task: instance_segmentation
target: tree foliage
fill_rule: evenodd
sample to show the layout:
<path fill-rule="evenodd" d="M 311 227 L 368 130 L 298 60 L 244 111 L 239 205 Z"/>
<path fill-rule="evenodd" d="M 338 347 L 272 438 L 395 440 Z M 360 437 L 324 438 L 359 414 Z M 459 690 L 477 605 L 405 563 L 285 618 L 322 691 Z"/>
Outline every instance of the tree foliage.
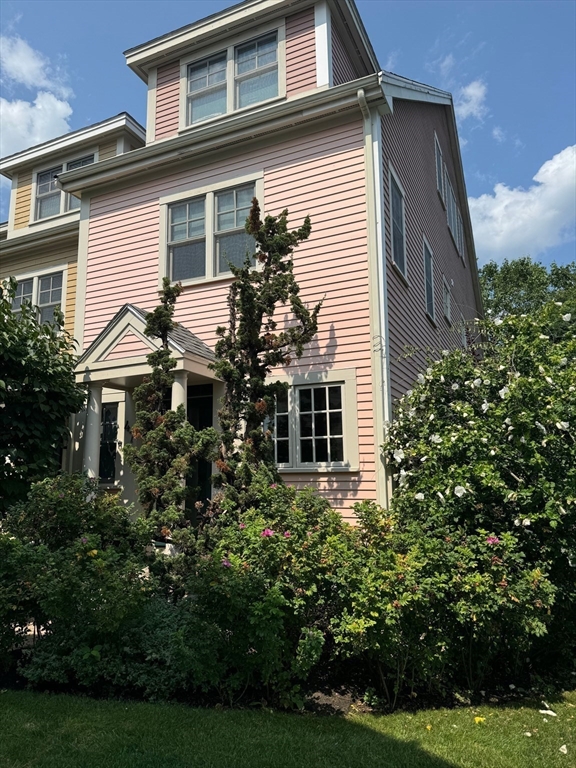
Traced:
<path fill-rule="evenodd" d="M 560 265 L 553 262 L 549 268 L 527 256 L 510 261 L 506 259 L 500 265 L 493 261 L 489 262 L 479 270 L 479 275 L 485 309 L 489 315 L 498 316 L 505 314 L 528 314 L 538 311 L 547 301 L 576 302 L 576 262 Z"/>
<path fill-rule="evenodd" d="M 62 313 L 57 309 L 52 323 L 39 324 L 37 309 L 26 302 L 18 313 L 12 312 L 12 302 L 17 284 L 13 279 L 0 285 L 0 514 L 13 503 L 24 498 L 32 482 L 56 472 L 60 465 L 60 451 L 66 444 L 69 430 L 68 417 L 81 410 L 85 399 L 84 387 L 76 384 L 74 377 L 75 360 L 72 337 L 64 330 Z"/>

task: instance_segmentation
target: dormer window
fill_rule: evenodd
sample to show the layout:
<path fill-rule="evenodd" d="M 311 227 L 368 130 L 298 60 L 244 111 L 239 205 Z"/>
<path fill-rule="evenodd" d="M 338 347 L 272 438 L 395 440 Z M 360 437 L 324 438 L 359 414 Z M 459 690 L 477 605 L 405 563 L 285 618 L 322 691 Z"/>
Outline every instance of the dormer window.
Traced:
<path fill-rule="evenodd" d="M 188 64 L 186 72 L 187 76 L 186 101 L 186 125 L 192 125 L 278 97 L 280 93 L 278 63 L 279 57 L 278 30 L 258 38 L 226 49 L 203 59 Z"/>
<path fill-rule="evenodd" d="M 94 153 L 67 163 L 59 165 L 49 169 L 38 172 L 36 176 L 36 221 L 58 215 L 69 210 L 74 210 L 80 208 L 80 200 L 64 193 L 58 188 L 56 182 L 58 175 L 66 171 L 78 168 L 94 163 Z"/>

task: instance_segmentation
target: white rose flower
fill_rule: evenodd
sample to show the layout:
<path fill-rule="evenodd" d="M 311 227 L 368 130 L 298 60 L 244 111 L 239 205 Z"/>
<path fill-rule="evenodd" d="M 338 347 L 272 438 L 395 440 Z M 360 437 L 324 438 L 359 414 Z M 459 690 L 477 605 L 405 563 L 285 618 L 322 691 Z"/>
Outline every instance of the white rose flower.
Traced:
<path fill-rule="evenodd" d="M 519 520 L 521 519 L 517 518 L 514 521 L 514 525 L 516 526 L 520 526 L 521 521 Z"/>
<path fill-rule="evenodd" d="M 489 405 L 487 401 L 485 400 L 482 405 L 481 408 L 484 413 L 486 413 L 489 408 Z"/>
<path fill-rule="evenodd" d="M 485 379 L 483 382 L 484 385 L 490 385 L 490 381 L 489 379 Z"/>
<path fill-rule="evenodd" d="M 443 494 L 439 491 L 438 490 L 437 494 L 440 499 L 443 504 L 445 500 Z"/>
<path fill-rule="evenodd" d="M 442 374 L 440 377 L 441 384 L 445 382 L 445 378 Z"/>
<path fill-rule="evenodd" d="M 417 379 L 419 383 L 423 383 L 425 382 L 425 378 L 423 374 L 419 373 L 417 376 Z"/>
<path fill-rule="evenodd" d="M 399 463 L 405 458 L 404 450 L 400 449 L 396 449 L 393 454 L 395 460 Z"/>
<path fill-rule="evenodd" d="M 561 430 L 566 431 L 569 429 L 569 422 L 557 422 L 556 425 L 557 428 Z"/>
<path fill-rule="evenodd" d="M 564 321 L 569 322 L 571 319 L 571 313 L 568 313 L 564 315 L 563 314 L 562 318 Z"/>
<path fill-rule="evenodd" d="M 442 355 L 446 357 L 447 356 L 449 355 L 449 350 L 442 350 Z"/>
<path fill-rule="evenodd" d="M 481 437 L 481 442 L 485 444 L 489 443 L 488 442 L 488 439 L 484 437 L 482 439 Z"/>
<path fill-rule="evenodd" d="M 425 498 L 423 493 L 421 492 L 415 494 L 415 499 L 419 501 L 423 501 L 424 499 Z"/>
<path fill-rule="evenodd" d="M 539 339 L 544 340 L 548 340 L 549 338 L 549 336 L 544 334 L 540 334 L 539 337 Z"/>
<path fill-rule="evenodd" d="M 428 458 L 428 456 L 423 456 L 425 457 L 422 457 L 420 461 L 421 461 L 421 463 L 425 462 Z"/>
<path fill-rule="evenodd" d="M 462 486 L 459 485 L 454 488 L 454 494 L 459 498 L 460 498 L 466 493 L 466 489 Z"/>
<path fill-rule="evenodd" d="M 546 434 L 547 431 L 543 424 L 536 420 L 535 425 L 542 433 Z"/>
<path fill-rule="evenodd" d="M 548 384 L 553 385 L 554 383 L 551 377 L 547 376 L 546 375 L 545 379 Z"/>
<path fill-rule="evenodd" d="M 506 386 L 504 386 L 500 391 L 499 389 L 499 394 L 502 399 L 504 399 L 509 392 L 509 388 Z"/>
<path fill-rule="evenodd" d="M 500 326 L 503 322 L 504 321 L 500 318 L 496 318 L 494 321 L 494 323 L 496 326 Z"/>
<path fill-rule="evenodd" d="M 433 373 L 433 369 L 430 367 L 429 366 L 426 370 L 426 373 L 430 375 Z"/>
<path fill-rule="evenodd" d="M 561 359 L 559 364 L 561 365 L 559 366 L 563 366 L 567 365 L 567 361 L 568 362 L 566 357 L 565 357 Z"/>
<path fill-rule="evenodd" d="M 522 525 L 525 527 L 527 527 L 531 525 L 531 523 L 530 519 L 526 518 L 522 521 Z"/>
<path fill-rule="evenodd" d="M 400 470 L 399 481 L 399 486 L 402 487 L 407 481 L 407 474 L 406 472 L 404 469 Z"/>
<path fill-rule="evenodd" d="M 474 386 L 477 387 L 481 386 L 482 382 L 482 379 L 478 378 L 473 381 Z"/>
<path fill-rule="evenodd" d="M 453 383 L 455 384 L 452 384 L 452 390 L 457 390 L 459 389 L 459 385 L 457 383 Z"/>
<path fill-rule="evenodd" d="M 436 434 L 432 434 L 429 439 L 431 443 L 438 444 L 442 442 L 442 440 L 440 436 Z"/>

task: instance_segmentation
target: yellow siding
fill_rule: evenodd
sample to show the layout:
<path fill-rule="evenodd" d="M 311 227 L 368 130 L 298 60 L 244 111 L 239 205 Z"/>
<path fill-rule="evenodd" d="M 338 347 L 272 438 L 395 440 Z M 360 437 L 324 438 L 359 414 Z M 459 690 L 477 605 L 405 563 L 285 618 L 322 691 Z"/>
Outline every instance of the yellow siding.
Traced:
<path fill-rule="evenodd" d="M 16 192 L 15 214 L 14 227 L 16 229 L 28 227 L 30 219 L 30 211 L 32 191 L 32 171 L 19 174 Z"/>
<path fill-rule="evenodd" d="M 113 140 L 99 146 L 98 156 L 99 160 L 105 160 L 110 158 L 116 156 L 117 152 L 117 143 L 116 139 Z"/>
<path fill-rule="evenodd" d="M 74 330 L 75 310 L 76 293 L 77 285 L 77 261 L 73 261 L 68 263 L 66 291 L 66 300 L 64 312 L 65 318 L 65 330 L 73 335 Z"/>

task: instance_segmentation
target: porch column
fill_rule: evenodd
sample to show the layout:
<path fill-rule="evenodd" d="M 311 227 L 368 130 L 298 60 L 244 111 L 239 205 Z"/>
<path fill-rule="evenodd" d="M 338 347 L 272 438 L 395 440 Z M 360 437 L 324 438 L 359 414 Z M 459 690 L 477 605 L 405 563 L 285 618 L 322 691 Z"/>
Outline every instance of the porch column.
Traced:
<path fill-rule="evenodd" d="M 100 442 L 101 425 L 102 413 L 102 386 L 98 385 L 90 385 L 89 389 L 84 446 L 84 453 L 83 468 L 89 477 L 99 477 Z"/>
<path fill-rule="evenodd" d="M 171 410 L 175 410 L 179 405 L 183 405 L 185 413 L 187 413 L 187 392 L 188 372 L 180 370 L 174 373 L 174 382 L 172 386 Z"/>

